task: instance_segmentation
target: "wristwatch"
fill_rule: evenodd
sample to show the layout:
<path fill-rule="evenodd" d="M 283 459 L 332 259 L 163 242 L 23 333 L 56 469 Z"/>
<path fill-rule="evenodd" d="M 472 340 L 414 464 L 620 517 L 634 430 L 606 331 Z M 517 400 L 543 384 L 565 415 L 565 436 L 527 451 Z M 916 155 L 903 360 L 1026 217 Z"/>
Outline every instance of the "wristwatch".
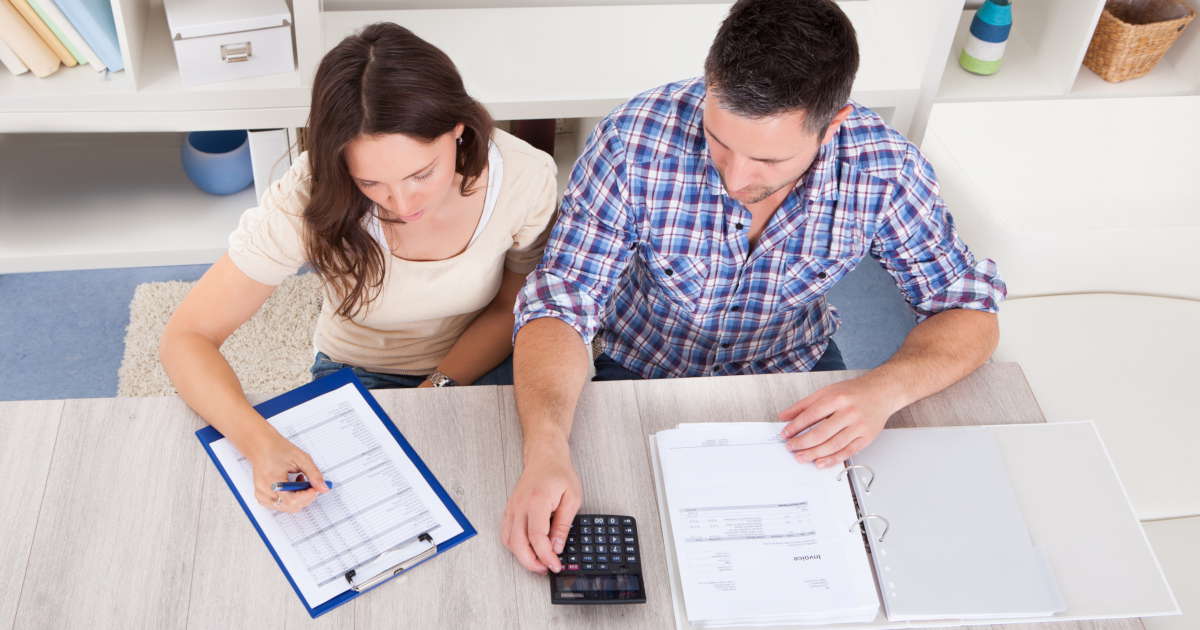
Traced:
<path fill-rule="evenodd" d="M 435 371 L 426 378 L 433 387 L 445 387 L 457 385 L 456 381 L 452 378 L 440 371 Z"/>

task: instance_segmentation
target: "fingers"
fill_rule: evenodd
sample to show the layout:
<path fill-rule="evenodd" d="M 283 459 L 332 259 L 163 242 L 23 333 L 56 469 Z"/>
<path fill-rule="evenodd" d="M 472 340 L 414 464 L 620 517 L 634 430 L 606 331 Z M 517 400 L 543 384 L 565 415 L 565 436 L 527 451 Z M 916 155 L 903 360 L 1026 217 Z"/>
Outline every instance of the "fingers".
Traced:
<path fill-rule="evenodd" d="M 527 524 L 530 543 L 539 562 L 550 570 L 556 573 L 563 569 L 553 549 L 549 536 L 550 520 L 548 514 L 546 518 L 536 518 L 531 514 Z"/>
<path fill-rule="evenodd" d="M 832 461 L 832 456 L 839 452 L 861 436 L 861 435 L 853 426 L 840 431 L 825 441 L 810 448 L 794 453 L 794 457 L 800 462 L 813 462 L 817 467 L 823 468 L 843 460 Z"/>
<path fill-rule="evenodd" d="M 845 461 L 863 449 L 870 441 L 865 437 L 859 435 L 846 446 L 835 453 L 817 460 L 815 463 L 818 467 L 826 467 L 836 465 Z"/>
<path fill-rule="evenodd" d="M 297 459 L 297 464 L 300 470 L 309 481 L 316 493 L 323 493 L 329 491 L 323 476 L 309 455 L 300 450 Z"/>
<path fill-rule="evenodd" d="M 581 497 L 576 493 L 568 490 L 564 495 L 559 507 L 554 514 L 550 526 L 550 537 L 554 552 L 558 554 L 562 554 L 573 520 L 581 505 Z"/>
<path fill-rule="evenodd" d="M 538 561 L 536 555 L 529 542 L 526 525 L 527 517 L 518 494 L 513 496 L 510 500 L 506 513 L 503 529 L 503 542 L 522 566 L 530 571 L 544 574 L 548 568 Z"/>
<path fill-rule="evenodd" d="M 786 441 L 788 450 L 796 452 L 804 451 L 825 443 L 831 438 L 850 425 L 850 421 L 845 414 L 834 414 L 818 422 L 809 430 Z"/>
<path fill-rule="evenodd" d="M 824 387 L 804 398 L 778 414 L 779 421 L 791 421 L 802 411 L 814 402 L 824 392 Z"/>
<path fill-rule="evenodd" d="M 791 438 L 801 431 L 829 416 L 838 410 L 845 402 L 839 397 L 824 397 L 813 402 L 797 414 L 780 433 L 785 438 Z"/>

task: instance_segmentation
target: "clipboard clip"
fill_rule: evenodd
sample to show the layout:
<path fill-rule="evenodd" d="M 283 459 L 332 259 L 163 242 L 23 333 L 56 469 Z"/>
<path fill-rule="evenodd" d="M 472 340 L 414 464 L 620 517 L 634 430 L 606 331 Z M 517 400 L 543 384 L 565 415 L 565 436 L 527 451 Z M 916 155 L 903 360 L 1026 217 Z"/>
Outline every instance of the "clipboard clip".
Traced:
<path fill-rule="evenodd" d="M 381 554 L 376 558 L 355 569 L 346 572 L 344 576 L 352 589 L 358 592 L 363 592 L 386 580 L 402 573 L 413 566 L 437 554 L 437 546 L 427 531 L 410 542 L 404 543 Z"/>

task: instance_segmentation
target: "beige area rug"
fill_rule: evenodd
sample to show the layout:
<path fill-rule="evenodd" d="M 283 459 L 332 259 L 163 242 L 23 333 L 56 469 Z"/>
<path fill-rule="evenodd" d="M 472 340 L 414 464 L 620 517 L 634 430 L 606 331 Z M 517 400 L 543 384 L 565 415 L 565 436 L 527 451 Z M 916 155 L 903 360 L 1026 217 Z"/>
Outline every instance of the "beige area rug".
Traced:
<path fill-rule="evenodd" d="M 310 381 L 309 369 L 313 360 L 312 336 L 321 301 L 320 281 L 315 273 L 288 278 L 271 296 L 260 310 L 222 344 L 221 351 L 239 378 L 244 391 L 272 395 L 292 389 Z M 130 322 L 126 331 L 124 356 L 119 371 L 118 396 L 166 396 L 175 392 L 158 358 L 158 345 L 165 324 L 195 283 L 173 281 L 145 283 L 138 286 L 130 305 Z"/>

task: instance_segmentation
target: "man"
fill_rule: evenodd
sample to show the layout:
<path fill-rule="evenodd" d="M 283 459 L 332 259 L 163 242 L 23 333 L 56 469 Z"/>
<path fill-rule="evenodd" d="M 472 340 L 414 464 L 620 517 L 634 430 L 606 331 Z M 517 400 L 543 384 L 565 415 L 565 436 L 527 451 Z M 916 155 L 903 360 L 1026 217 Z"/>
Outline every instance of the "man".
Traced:
<path fill-rule="evenodd" d="M 798 461 L 835 466 L 871 442 L 894 412 L 959 380 L 985 362 L 999 339 L 995 313 L 1006 291 L 992 260 L 977 261 L 956 235 L 930 167 L 916 148 L 869 110 L 847 101 L 859 59 L 853 28 L 836 4 L 828 0 L 741 0 L 731 9 L 708 54 L 703 78 L 670 84 L 639 95 L 600 122 L 575 166 L 541 265 L 531 274 L 517 302 L 515 365 L 516 399 L 524 435 L 524 470 L 508 502 L 502 538 L 521 564 L 531 571 L 562 570 L 557 556 L 581 501 L 580 483 L 571 464 L 568 441 L 575 405 L 589 372 L 589 344 L 599 331 L 602 354 L 595 361 L 597 379 L 652 378 L 845 369 L 832 338 L 839 321 L 824 295 L 869 252 L 891 274 L 920 321 L 891 359 L 860 377 L 822 389 L 780 413 L 787 445 Z"/>

